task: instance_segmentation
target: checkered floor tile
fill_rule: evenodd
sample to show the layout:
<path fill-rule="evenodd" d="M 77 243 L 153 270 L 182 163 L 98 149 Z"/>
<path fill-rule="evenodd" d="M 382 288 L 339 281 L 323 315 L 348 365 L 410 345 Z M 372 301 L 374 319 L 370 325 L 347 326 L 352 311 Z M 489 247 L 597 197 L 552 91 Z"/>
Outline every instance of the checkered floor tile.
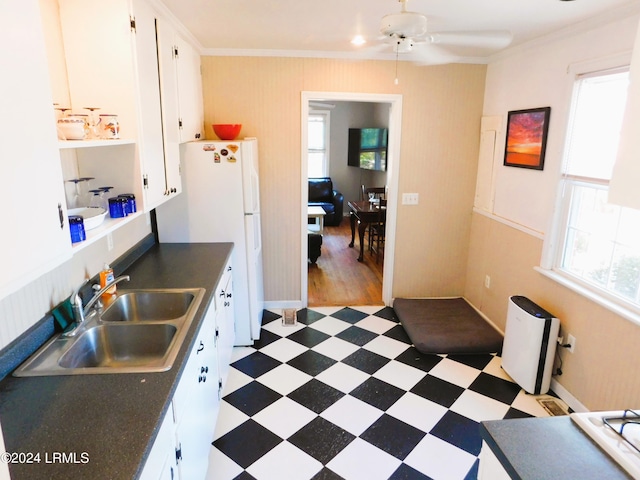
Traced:
<path fill-rule="evenodd" d="M 267 480 L 345 479 L 349 480 L 424 479 L 476 479 L 481 445 L 479 422 L 496 419 L 547 415 L 537 401 L 509 379 L 500 367 L 500 358 L 494 355 L 423 355 L 415 349 L 397 321 L 392 308 L 368 307 L 325 307 L 298 311 L 298 325 L 283 327 L 280 314 L 265 310 L 261 339 L 252 347 L 239 347 L 234 350 L 233 363 L 222 401 L 210 458 L 208 480 L 254 479 Z"/>

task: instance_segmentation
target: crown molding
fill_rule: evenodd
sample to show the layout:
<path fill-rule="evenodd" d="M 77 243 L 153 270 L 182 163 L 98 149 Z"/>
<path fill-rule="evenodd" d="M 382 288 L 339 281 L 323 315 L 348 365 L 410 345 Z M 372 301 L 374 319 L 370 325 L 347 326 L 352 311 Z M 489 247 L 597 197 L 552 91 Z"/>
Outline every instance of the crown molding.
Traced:
<path fill-rule="evenodd" d="M 640 16 L 640 2 L 633 1 L 616 9 L 613 9 L 597 16 L 591 17 L 571 25 L 528 41 L 503 50 L 487 57 L 488 63 L 491 63 L 518 55 L 521 55 L 524 51 L 578 35 L 579 34 L 590 31 L 616 21 L 628 20 Z"/>
<path fill-rule="evenodd" d="M 150 5 L 156 10 L 177 30 L 179 34 L 193 46 L 201 56 L 204 49 L 202 45 L 197 39 L 182 23 L 161 0 L 149 0 Z"/>
<path fill-rule="evenodd" d="M 394 53 L 378 53 L 367 56 L 363 55 L 359 52 L 301 50 L 252 49 L 212 48 L 202 50 L 201 55 L 205 56 L 238 57 L 273 57 L 296 58 L 340 59 L 352 61 L 363 61 L 374 60 L 408 62 L 422 63 L 420 58 L 409 54 L 402 54 L 397 57 Z M 483 57 L 456 57 L 454 61 L 445 63 L 484 64 L 488 64 L 488 59 Z"/>

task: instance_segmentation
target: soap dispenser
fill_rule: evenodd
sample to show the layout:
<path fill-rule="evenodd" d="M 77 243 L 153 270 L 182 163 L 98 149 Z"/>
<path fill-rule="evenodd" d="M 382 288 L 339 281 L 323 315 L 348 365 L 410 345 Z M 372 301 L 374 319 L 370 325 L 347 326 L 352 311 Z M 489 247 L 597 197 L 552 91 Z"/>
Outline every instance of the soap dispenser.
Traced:
<path fill-rule="evenodd" d="M 100 278 L 100 288 L 104 288 L 108 284 L 115 280 L 113 269 L 109 265 L 105 263 L 104 267 L 99 276 Z M 102 296 L 102 298 L 108 298 L 116 293 L 116 285 L 114 285 L 106 291 Z"/>

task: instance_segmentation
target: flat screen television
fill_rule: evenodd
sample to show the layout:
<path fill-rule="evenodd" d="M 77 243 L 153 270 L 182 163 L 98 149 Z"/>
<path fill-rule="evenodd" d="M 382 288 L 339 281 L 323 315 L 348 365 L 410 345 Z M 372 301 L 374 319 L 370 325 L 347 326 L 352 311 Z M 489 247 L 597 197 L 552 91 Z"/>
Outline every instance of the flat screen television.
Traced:
<path fill-rule="evenodd" d="M 360 129 L 350 128 L 348 142 L 348 165 L 351 166 L 369 170 L 386 171 L 387 164 L 386 160 L 387 154 L 387 150 L 388 128 L 364 128 Z"/>

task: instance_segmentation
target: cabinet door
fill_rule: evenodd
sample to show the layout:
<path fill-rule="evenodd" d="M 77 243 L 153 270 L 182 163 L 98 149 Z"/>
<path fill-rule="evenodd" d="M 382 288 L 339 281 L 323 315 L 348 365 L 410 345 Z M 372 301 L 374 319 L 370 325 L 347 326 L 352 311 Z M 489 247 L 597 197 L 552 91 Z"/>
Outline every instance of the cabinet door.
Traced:
<path fill-rule="evenodd" d="M 195 346 L 179 384 L 178 388 L 181 399 L 176 405 L 177 436 L 181 458 L 179 463 L 180 479 L 205 478 L 208 465 L 208 460 L 215 427 L 215 418 L 218 408 L 217 386 L 218 388 L 217 356 L 214 339 L 214 320 L 215 310 L 209 309 L 199 333 Z"/>
<path fill-rule="evenodd" d="M 40 10 L 37 0 L 18 2 L 0 2 L 0 64 L 4 73 L 0 77 L 0 174 L 2 180 L 3 232 L 0 253 L 0 299 L 71 257 L 71 242 L 67 223 L 62 175 L 55 125 L 55 120 Z"/>
<path fill-rule="evenodd" d="M 195 48 L 178 34 L 175 39 L 178 52 L 177 65 L 178 96 L 179 114 L 181 122 L 180 141 L 185 142 L 197 140 L 203 137 L 204 120 L 201 69 L 201 58 Z"/>
<path fill-rule="evenodd" d="M 149 211 L 165 200 L 166 183 L 165 178 L 162 122 L 156 41 L 155 13 L 146 0 L 111 0 L 107 2 L 88 2 L 84 0 L 58 0 L 72 108 L 81 113 L 85 107 L 100 107 L 99 113 L 109 113 L 118 115 L 121 138 L 136 140 L 136 156 L 124 168 L 132 178 L 133 192 L 143 191 L 142 210 Z M 104 168 L 114 168 L 109 162 Z"/>
<path fill-rule="evenodd" d="M 216 335 L 218 359 L 218 366 L 220 378 L 220 389 L 224 388 L 229 372 L 232 353 L 235 342 L 235 330 L 233 296 L 232 267 L 229 263 L 226 268 L 222 279 L 216 291 Z"/>
<path fill-rule="evenodd" d="M 176 458 L 175 443 L 175 428 L 173 420 L 173 413 L 170 407 L 166 414 L 159 430 L 140 477 L 140 480 L 156 480 L 173 479 L 172 470 L 176 467 L 175 462 Z"/>
<path fill-rule="evenodd" d="M 145 193 L 145 211 L 151 210 L 168 199 L 168 194 L 165 164 L 165 148 L 163 140 L 163 132 L 160 88 L 158 74 L 159 63 L 156 36 L 157 32 L 156 13 L 145 0 L 133 0 L 133 15 L 135 19 L 135 63 L 137 75 L 140 107 L 140 131 L 138 137 Z"/>
<path fill-rule="evenodd" d="M 479 455 L 480 460 L 479 465 L 478 480 L 509 480 L 511 476 L 509 476 L 500 462 L 487 444 L 483 440 L 480 456 Z"/>
<path fill-rule="evenodd" d="M 158 53 L 163 121 L 165 160 L 165 166 L 168 195 L 173 195 L 181 192 L 182 188 L 180 173 L 180 153 L 179 149 L 180 137 L 180 125 L 178 101 L 178 93 L 177 64 L 179 53 L 175 40 L 175 32 L 168 22 L 164 21 L 161 17 L 156 17 Z"/>

